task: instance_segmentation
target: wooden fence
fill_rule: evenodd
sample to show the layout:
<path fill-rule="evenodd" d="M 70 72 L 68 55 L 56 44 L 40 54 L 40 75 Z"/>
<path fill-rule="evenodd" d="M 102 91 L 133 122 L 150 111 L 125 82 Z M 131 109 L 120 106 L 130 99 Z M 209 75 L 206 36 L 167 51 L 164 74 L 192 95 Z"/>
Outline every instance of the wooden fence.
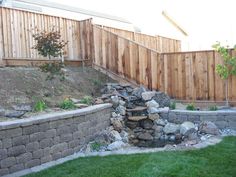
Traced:
<path fill-rule="evenodd" d="M 117 34 L 126 38 L 132 40 L 145 46 L 148 48 L 155 50 L 159 52 L 180 52 L 181 50 L 181 41 L 179 40 L 174 39 L 161 36 L 153 36 L 145 34 L 139 33 L 134 32 L 120 29 L 109 27 L 103 26 L 103 30 L 104 29 Z"/>
<path fill-rule="evenodd" d="M 54 27 L 55 29 L 60 30 L 62 35 L 62 39 L 69 42 L 65 49 L 65 60 L 88 60 L 93 58 L 93 35 L 91 23 L 91 20 L 79 21 L 72 20 L 59 17 L 42 14 L 35 13 L 19 10 L 7 8 L 0 7 L 0 58 L 7 59 L 48 59 L 38 55 L 36 50 L 32 49 L 35 43 L 34 38 L 33 40 L 32 35 L 35 31 L 35 28 L 48 31 Z"/>
<path fill-rule="evenodd" d="M 224 83 L 215 72 L 216 65 L 222 61 L 218 53 L 214 51 L 179 52 L 173 53 L 159 53 L 153 50 L 147 48 L 125 38 L 94 25 L 94 39 L 95 55 L 94 64 L 135 82 L 147 86 L 148 88 L 163 91 L 167 93 L 174 98 L 184 100 L 204 100 L 221 101 L 225 99 L 225 90 Z M 236 77 L 230 78 L 228 91 L 230 100 L 236 100 Z M 233 50 L 231 54 L 235 55 L 236 54 Z"/>
<path fill-rule="evenodd" d="M 218 53 L 211 51 L 183 52 L 167 53 L 158 53 L 156 49 L 152 49 L 146 46 L 150 44 L 140 44 L 139 37 L 135 37 L 135 41 L 130 40 L 130 38 L 121 34 L 115 34 L 119 32 L 111 32 L 96 25 L 92 25 L 91 20 L 78 21 L 57 17 L 6 8 L 0 8 L 0 65 L 1 59 L 9 61 L 14 58 L 13 66 L 23 59 L 28 60 L 31 62 L 40 59 L 46 59 L 38 55 L 36 51 L 30 48 L 35 44 L 32 35 L 32 30 L 36 27 L 41 30 L 48 30 L 54 26 L 61 31 L 63 39 L 69 41 L 66 48 L 65 61 L 72 63 L 79 60 L 93 61 L 94 65 L 103 68 L 135 82 L 146 86 L 151 89 L 159 90 L 168 93 L 171 97 L 183 100 L 206 100 L 219 101 L 224 100 L 225 94 L 224 83 L 215 72 L 216 65 L 221 62 L 221 58 Z M 236 101 L 236 77 L 230 78 L 228 91 L 230 100 Z M 232 51 L 232 55 L 236 55 L 235 51 Z M 127 35 L 132 33 L 124 33 Z M 176 49 L 170 49 L 175 51 Z"/>

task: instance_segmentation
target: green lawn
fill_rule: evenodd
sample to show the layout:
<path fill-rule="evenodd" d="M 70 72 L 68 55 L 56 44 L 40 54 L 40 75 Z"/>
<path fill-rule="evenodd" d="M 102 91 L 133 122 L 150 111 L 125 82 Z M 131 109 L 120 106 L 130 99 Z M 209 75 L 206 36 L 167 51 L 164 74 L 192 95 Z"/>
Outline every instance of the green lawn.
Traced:
<path fill-rule="evenodd" d="M 37 173 L 26 176 L 29 177 L 98 177 L 236 177 L 236 137 L 226 137 L 222 142 L 214 146 L 212 146 L 199 150 L 176 152 L 162 152 L 145 154 L 127 155 L 117 155 L 102 157 L 89 157 L 81 158 L 71 161 L 65 163 Z"/>

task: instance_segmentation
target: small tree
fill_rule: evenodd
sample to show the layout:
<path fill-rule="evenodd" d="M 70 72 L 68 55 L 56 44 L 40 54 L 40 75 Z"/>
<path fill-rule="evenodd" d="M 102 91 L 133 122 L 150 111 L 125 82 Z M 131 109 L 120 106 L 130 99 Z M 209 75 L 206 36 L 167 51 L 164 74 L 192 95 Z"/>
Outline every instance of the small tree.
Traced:
<path fill-rule="evenodd" d="M 216 68 L 216 72 L 220 77 L 222 79 L 225 81 L 225 92 L 226 106 L 229 106 L 228 93 L 228 81 L 230 76 L 235 75 L 236 75 L 236 57 L 231 56 L 229 52 L 229 48 L 221 45 L 218 41 L 217 43 L 213 45 L 213 47 L 223 58 L 223 64 L 217 64 Z M 235 49 L 236 51 L 236 47 L 235 45 Z"/>
<path fill-rule="evenodd" d="M 68 42 L 63 40 L 61 40 L 61 36 L 60 31 L 58 31 L 53 28 L 48 32 L 44 30 L 42 31 L 38 31 L 40 30 L 36 29 L 37 32 L 34 34 L 33 33 L 33 37 L 36 42 L 35 46 L 32 48 L 38 50 L 38 53 L 43 56 L 48 58 L 51 59 L 51 57 L 57 57 L 60 56 L 61 58 L 64 53 L 64 48 Z"/>

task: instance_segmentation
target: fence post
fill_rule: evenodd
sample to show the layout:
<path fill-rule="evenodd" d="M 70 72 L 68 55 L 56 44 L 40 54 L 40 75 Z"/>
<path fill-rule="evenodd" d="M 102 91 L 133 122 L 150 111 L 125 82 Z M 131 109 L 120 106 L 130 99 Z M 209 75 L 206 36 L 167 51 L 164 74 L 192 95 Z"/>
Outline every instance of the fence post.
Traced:
<path fill-rule="evenodd" d="M 3 35 L 3 29 L 2 14 L 2 9 L 0 6 L 0 67 L 3 66 L 3 59 L 4 53 L 4 49 L 3 46 L 4 48 Z"/>

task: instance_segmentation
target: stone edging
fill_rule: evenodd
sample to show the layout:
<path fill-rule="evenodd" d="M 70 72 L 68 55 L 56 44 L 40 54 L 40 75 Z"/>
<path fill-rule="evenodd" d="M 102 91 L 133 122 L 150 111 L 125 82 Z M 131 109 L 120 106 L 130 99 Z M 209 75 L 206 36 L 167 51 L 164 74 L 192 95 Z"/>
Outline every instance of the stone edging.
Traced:
<path fill-rule="evenodd" d="M 23 170 L 12 174 L 3 176 L 4 177 L 18 177 L 29 174 L 38 172 L 46 169 L 63 163 L 68 161 L 76 159 L 82 157 L 101 156 L 118 155 L 126 155 L 135 154 L 148 153 L 152 153 L 164 151 L 176 151 L 176 149 L 175 148 L 171 149 L 165 148 L 145 148 L 129 147 L 131 148 L 126 148 L 114 151 L 94 152 L 86 153 L 82 153 L 80 152 L 63 158 L 40 165 L 32 168 Z M 219 143 L 223 140 L 222 139 L 221 137 L 211 137 L 206 141 L 192 146 L 192 147 L 184 149 L 180 149 L 180 150 L 199 149 L 204 148 L 210 145 L 214 145 Z"/>
<path fill-rule="evenodd" d="M 52 121 L 69 118 L 80 116 L 93 113 L 99 110 L 101 110 L 112 107 L 112 105 L 108 103 L 104 104 L 101 104 L 95 105 L 80 109 L 62 112 L 51 113 L 35 116 L 28 118 L 21 119 L 17 120 L 4 122 L 0 122 L 0 130 L 8 129 L 13 128 L 28 126 L 36 124 L 41 123 Z"/>

